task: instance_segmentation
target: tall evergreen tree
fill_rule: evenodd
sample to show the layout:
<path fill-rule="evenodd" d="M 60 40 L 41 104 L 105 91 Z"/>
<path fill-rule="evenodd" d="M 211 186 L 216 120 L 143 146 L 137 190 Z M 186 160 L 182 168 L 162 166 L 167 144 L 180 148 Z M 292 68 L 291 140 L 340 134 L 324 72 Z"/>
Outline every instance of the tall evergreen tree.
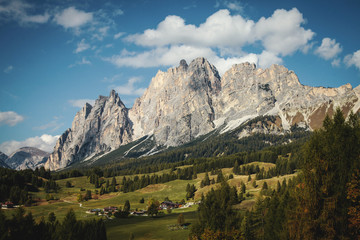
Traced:
<path fill-rule="evenodd" d="M 126 200 L 124 206 L 123 211 L 128 212 L 130 212 L 130 204 L 129 200 Z"/>

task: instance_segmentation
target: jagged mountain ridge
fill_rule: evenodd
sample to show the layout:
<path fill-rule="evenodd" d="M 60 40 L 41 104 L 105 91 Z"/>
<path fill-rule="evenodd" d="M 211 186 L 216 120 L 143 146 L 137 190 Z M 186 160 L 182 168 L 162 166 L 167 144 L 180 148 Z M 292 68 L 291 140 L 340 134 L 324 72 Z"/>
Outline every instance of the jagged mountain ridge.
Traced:
<path fill-rule="evenodd" d="M 13 169 L 20 170 L 29 169 L 29 168 L 34 170 L 35 168 L 43 166 L 47 160 L 47 159 L 50 154 L 39 149 L 31 147 L 22 147 L 11 154 L 5 161 L 5 162 L 9 167 Z"/>
<path fill-rule="evenodd" d="M 243 130 L 238 137 L 242 137 L 257 132 L 281 134 L 290 130 L 291 126 L 295 125 L 306 130 L 311 130 L 319 128 L 326 114 L 332 114 L 335 107 L 341 107 L 346 116 L 350 110 L 358 112 L 360 108 L 360 87 L 353 89 L 349 84 L 336 88 L 311 87 L 302 85 L 294 72 L 287 69 L 283 66 L 273 65 L 267 69 L 256 68 L 254 64 L 244 63 L 235 65 L 220 78 L 216 68 L 203 58 L 197 58 L 188 65 L 183 59 L 178 67 L 171 68 L 166 72 L 159 71 L 152 80 L 149 86 L 142 96 L 135 101 L 134 105 L 130 110 L 125 107 L 116 93 L 112 91 L 109 97 L 99 97 L 94 106 L 88 104 L 76 114 L 71 128 L 66 131 L 59 139 L 45 167 L 54 170 L 66 167 L 72 163 L 114 150 L 120 146 L 147 136 L 155 142 L 154 152 L 160 146 L 166 147 L 182 145 L 216 129 L 221 129 L 222 133 L 232 130 L 246 121 L 262 115 L 276 116 L 275 121 L 264 126 L 255 126 Z"/>
<path fill-rule="evenodd" d="M 0 151 L 0 167 L 6 168 L 10 168 L 5 162 L 5 161 L 8 157 L 7 155 Z"/>
<path fill-rule="evenodd" d="M 87 103 L 76 115 L 72 123 L 72 127 L 66 130 L 60 137 L 57 142 L 53 152 L 46 163 L 45 168 L 53 170 L 66 167 L 73 162 L 79 161 L 93 156 L 98 153 L 104 152 L 108 152 L 115 149 L 121 145 L 132 141 L 132 124 L 128 117 L 128 110 L 122 102 L 116 92 L 112 90 L 109 97 L 100 96 L 95 102 L 93 107 Z"/>

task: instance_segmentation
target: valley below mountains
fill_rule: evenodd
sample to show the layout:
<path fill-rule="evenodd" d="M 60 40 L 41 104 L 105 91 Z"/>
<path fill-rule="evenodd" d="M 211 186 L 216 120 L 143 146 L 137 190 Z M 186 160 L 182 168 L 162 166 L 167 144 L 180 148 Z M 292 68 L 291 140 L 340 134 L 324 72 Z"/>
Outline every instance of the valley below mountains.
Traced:
<path fill-rule="evenodd" d="M 182 59 L 178 67 L 171 68 L 166 72 L 159 71 L 151 81 L 149 86 L 141 97 L 136 100 L 132 108 L 127 108 L 113 89 L 108 97 L 100 96 L 92 107 L 88 102 L 75 116 L 71 128 L 67 129 L 59 138 L 54 149 L 45 163 L 45 168 L 52 170 L 57 170 L 65 168 L 75 163 L 86 162 L 96 162 L 99 157 L 128 144 L 132 144 L 128 151 L 135 147 L 141 147 L 143 155 L 150 155 L 169 147 L 177 147 L 195 140 L 212 132 L 219 135 L 233 131 L 243 124 L 260 116 L 269 116 L 265 122 L 256 122 L 243 128 L 236 133 L 239 139 L 255 133 L 274 134 L 285 134 L 297 129 L 304 131 L 310 131 L 320 128 L 327 113 L 330 117 L 338 106 L 346 116 L 352 111 L 358 114 L 360 109 L 360 86 L 354 88 L 349 84 L 336 88 L 314 87 L 302 85 L 294 72 L 280 65 L 273 65 L 266 69 L 256 68 L 255 64 L 245 63 L 233 65 L 221 78 L 215 67 L 203 58 L 198 58 L 188 64 Z"/>

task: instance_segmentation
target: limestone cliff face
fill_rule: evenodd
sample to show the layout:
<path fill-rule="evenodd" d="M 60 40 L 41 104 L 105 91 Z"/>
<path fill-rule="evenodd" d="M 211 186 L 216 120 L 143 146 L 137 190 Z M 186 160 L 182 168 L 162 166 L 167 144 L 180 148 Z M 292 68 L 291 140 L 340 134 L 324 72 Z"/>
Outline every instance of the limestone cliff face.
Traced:
<path fill-rule="evenodd" d="M 221 79 L 221 92 L 215 100 L 217 117 L 215 122 L 217 126 L 225 124 L 225 131 L 235 128 L 243 122 L 254 117 L 264 115 L 274 115 L 280 117 L 281 121 L 280 127 L 285 130 L 289 130 L 291 126 L 296 125 L 308 128 L 312 130 L 320 128 L 327 113 L 331 116 L 336 107 L 340 107 L 346 116 L 351 109 L 355 112 L 359 111 L 360 106 L 356 107 L 354 103 L 359 103 L 359 94 L 356 93 L 349 84 L 336 88 L 311 87 L 301 85 L 295 73 L 285 68 L 284 66 L 274 65 L 267 69 L 256 68 L 254 64 L 245 63 L 236 65 L 227 71 Z"/>
<path fill-rule="evenodd" d="M 76 114 L 72 126 L 59 139 L 53 152 L 44 166 L 53 170 L 64 168 L 74 162 L 88 159 L 97 154 L 108 152 L 130 142 L 146 136 L 153 136 L 156 146 L 178 146 L 188 142 L 215 129 L 221 129 L 220 133 L 232 130 L 247 121 L 259 116 L 271 116 L 269 121 L 255 123 L 239 132 L 239 138 L 255 133 L 267 133 L 282 134 L 290 130 L 292 126 L 302 127 L 307 130 L 313 130 L 321 127 L 323 120 L 327 114 L 332 115 L 336 107 L 340 107 L 346 116 L 351 110 L 356 113 L 360 111 L 360 86 L 354 89 L 349 84 L 336 88 L 311 87 L 302 85 L 294 72 L 287 69 L 283 66 L 273 65 L 267 69 L 256 68 L 254 64 L 244 63 L 235 65 L 220 78 L 216 68 L 203 58 L 196 58 L 188 65 L 183 59 L 178 67 L 172 68 L 165 72 L 159 71 L 143 95 L 137 99 L 130 110 L 125 107 L 116 93 L 112 91 L 109 97 L 100 97 L 96 101 L 94 106 L 87 104 Z"/>
<path fill-rule="evenodd" d="M 100 96 L 96 101 L 93 107 L 89 104 L 86 104 L 76 115 L 73 121 L 71 128 L 65 131 L 58 140 L 54 149 L 54 151 L 50 156 L 44 167 L 53 170 L 63 168 L 74 162 L 82 160 L 93 156 L 98 153 L 111 151 L 119 147 L 120 145 L 128 143 L 132 141 L 132 125 L 128 118 L 128 110 L 120 99 L 117 93 L 113 90 L 111 92 L 109 97 Z"/>
<path fill-rule="evenodd" d="M 157 144 L 169 146 L 177 146 L 193 140 L 197 136 L 205 134 L 214 129 L 215 125 L 213 122 L 215 118 L 215 113 L 212 101 L 215 96 L 221 91 L 220 85 L 220 78 L 216 68 L 203 58 L 199 58 L 192 61 L 189 65 L 182 59 L 179 67 L 170 69 L 166 72 L 159 71 L 150 84 L 144 95 L 136 100 L 129 114 L 130 118 L 134 124 L 134 138 L 136 139 L 145 135 L 149 135 L 153 134 Z"/>

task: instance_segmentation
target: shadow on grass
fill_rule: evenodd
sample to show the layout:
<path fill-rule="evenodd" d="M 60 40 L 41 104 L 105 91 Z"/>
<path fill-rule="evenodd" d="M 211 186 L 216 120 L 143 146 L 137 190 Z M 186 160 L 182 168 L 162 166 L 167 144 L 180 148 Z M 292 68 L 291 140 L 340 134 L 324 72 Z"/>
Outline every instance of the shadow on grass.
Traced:
<path fill-rule="evenodd" d="M 170 221 L 175 220 L 173 221 L 177 221 L 177 217 L 180 213 L 178 214 L 169 214 L 156 216 L 150 217 L 152 216 L 130 216 L 126 218 L 116 218 L 112 220 L 106 222 L 106 224 L 109 226 L 120 225 L 128 225 L 150 221 L 164 220 L 168 219 Z M 182 213 L 186 219 L 187 216 L 192 219 L 193 218 L 195 213 L 193 212 Z M 188 226 L 192 223 L 186 223 L 184 225 Z"/>

